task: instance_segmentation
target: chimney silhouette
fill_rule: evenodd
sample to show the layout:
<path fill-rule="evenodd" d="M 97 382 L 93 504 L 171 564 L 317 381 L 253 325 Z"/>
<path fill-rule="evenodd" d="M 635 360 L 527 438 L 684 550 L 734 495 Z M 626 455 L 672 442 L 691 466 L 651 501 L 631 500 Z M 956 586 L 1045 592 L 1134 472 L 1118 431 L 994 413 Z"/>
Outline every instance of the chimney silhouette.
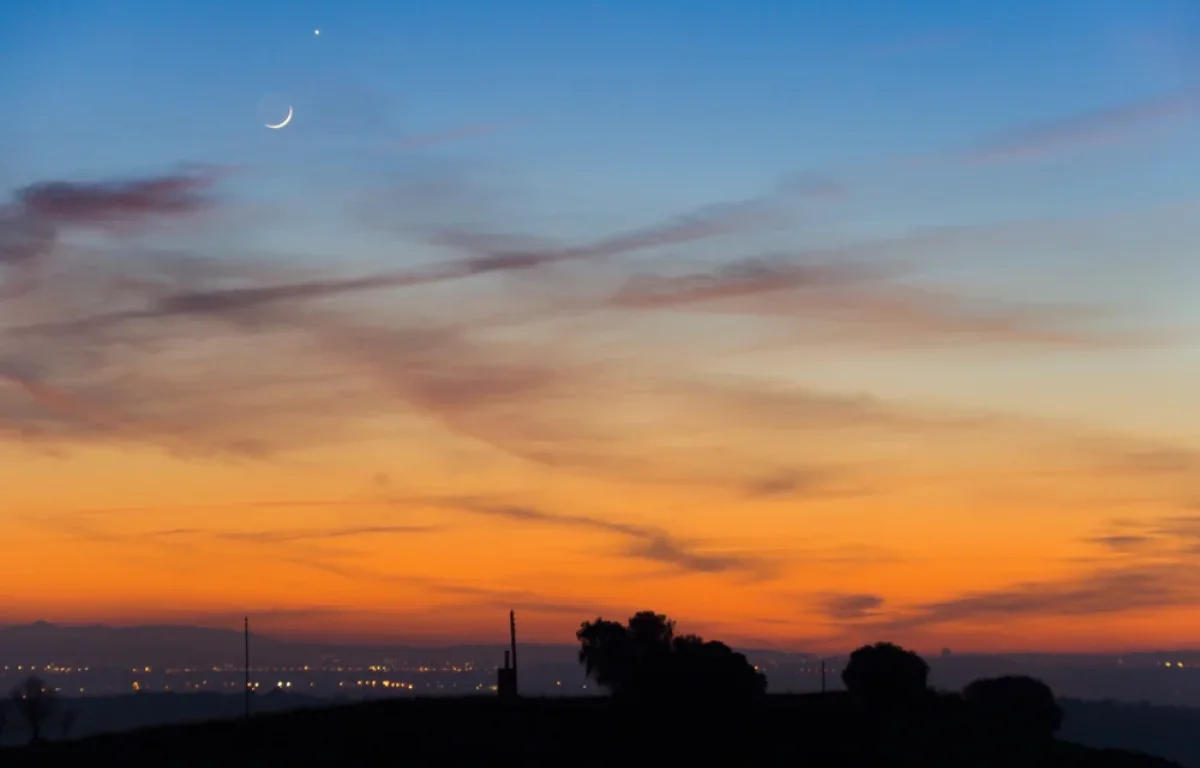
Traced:
<path fill-rule="evenodd" d="M 510 610 L 510 649 L 504 652 L 504 667 L 497 671 L 497 691 L 500 698 L 517 698 L 517 661 L 516 646 L 515 613 Z"/>

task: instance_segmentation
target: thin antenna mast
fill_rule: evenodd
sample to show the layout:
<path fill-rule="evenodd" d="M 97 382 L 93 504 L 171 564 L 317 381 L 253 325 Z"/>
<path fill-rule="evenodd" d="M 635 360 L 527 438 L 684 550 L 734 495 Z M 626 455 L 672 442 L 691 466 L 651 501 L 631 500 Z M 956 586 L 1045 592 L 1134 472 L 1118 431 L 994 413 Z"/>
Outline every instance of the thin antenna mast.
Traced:
<path fill-rule="evenodd" d="M 249 632 L 248 617 L 244 618 L 244 666 L 245 688 L 244 694 L 245 700 L 245 719 L 249 721 L 251 714 L 251 693 L 250 670 L 250 637 Z"/>
<path fill-rule="evenodd" d="M 517 651 L 515 621 L 515 611 L 510 610 L 510 636 L 512 667 L 513 689 L 514 696 L 517 691 Z"/>

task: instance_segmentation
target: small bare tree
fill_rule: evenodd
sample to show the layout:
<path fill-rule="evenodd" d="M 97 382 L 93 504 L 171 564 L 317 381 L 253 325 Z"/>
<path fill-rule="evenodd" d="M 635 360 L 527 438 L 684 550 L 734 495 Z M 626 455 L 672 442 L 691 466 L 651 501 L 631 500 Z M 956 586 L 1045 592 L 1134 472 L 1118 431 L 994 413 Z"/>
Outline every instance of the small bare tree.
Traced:
<path fill-rule="evenodd" d="M 54 689 L 49 687 L 38 677 L 30 676 L 12 690 L 11 697 L 15 707 L 29 726 L 31 733 L 31 744 L 42 741 L 42 729 L 57 711 L 58 699 Z"/>

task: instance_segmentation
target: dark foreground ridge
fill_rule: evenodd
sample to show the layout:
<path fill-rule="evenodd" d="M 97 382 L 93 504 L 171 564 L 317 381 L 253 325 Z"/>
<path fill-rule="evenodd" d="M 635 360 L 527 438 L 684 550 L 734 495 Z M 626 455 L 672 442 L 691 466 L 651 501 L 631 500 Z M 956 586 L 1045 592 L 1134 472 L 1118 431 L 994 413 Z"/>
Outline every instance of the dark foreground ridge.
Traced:
<path fill-rule="evenodd" d="M 4 766 L 123 766 L 338 765 L 397 763 L 434 764 L 458 757 L 497 757 L 524 755 L 561 758 L 573 765 L 634 764 L 684 756 L 747 764 L 747 760 L 804 765 L 941 766 L 1094 766 L 1098 768 L 1166 768 L 1177 764 L 1151 756 L 1115 750 L 1096 750 L 1054 739 L 1037 745 L 1015 743 L 979 719 L 952 697 L 940 698 L 906 712 L 884 713 L 863 708 L 849 694 L 831 693 L 804 695 L 766 695 L 752 705 L 735 708 L 660 703 L 652 707 L 600 698 L 579 699 L 543 698 L 504 700 L 486 697 L 397 700 L 255 716 L 249 722 L 234 720 L 155 728 L 6 750 L 0 757 Z"/>

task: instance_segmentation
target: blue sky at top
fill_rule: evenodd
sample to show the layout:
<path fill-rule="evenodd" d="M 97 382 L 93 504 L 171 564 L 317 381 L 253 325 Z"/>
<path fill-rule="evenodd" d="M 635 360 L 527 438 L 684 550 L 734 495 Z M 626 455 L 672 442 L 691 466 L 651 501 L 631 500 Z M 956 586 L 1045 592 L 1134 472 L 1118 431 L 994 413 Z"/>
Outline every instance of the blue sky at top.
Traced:
<path fill-rule="evenodd" d="M 136 0 L 96 2 L 8 3 L 0 12 L 0 143 L 7 149 L 0 182 L 9 188 L 40 180 L 152 172 L 185 160 L 248 165 L 258 171 L 236 182 L 244 195 L 286 206 L 305 222 L 309 247 L 353 241 L 363 235 L 332 209 L 397 174 L 451 169 L 465 156 L 478 172 L 519 189 L 524 213 L 556 234 L 596 234 L 700 204 L 759 194 L 788 172 L 812 171 L 855 189 L 850 199 L 823 212 L 820 228 L 846 236 L 869 236 L 925 226 L 1092 214 L 1186 198 L 1199 168 L 1194 126 L 1174 120 L 1146 130 L 1151 138 L 1032 162 L 963 167 L 951 158 L 995 136 L 1177 91 L 1191 81 L 1188 48 L 1200 16 L 1184 2 L 797 2 L 467 2 L 427 3 L 347 2 L 165 3 Z M 414 152 L 387 148 L 410 135 L 445 133 L 494 122 L 505 129 Z M 260 128 L 261 104 L 274 96 L 296 105 L 295 124 L 277 134 Z M 907 160 L 937 158 L 933 167 L 910 168 Z M 286 233 L 271 236 L 292 247 Z"/>

